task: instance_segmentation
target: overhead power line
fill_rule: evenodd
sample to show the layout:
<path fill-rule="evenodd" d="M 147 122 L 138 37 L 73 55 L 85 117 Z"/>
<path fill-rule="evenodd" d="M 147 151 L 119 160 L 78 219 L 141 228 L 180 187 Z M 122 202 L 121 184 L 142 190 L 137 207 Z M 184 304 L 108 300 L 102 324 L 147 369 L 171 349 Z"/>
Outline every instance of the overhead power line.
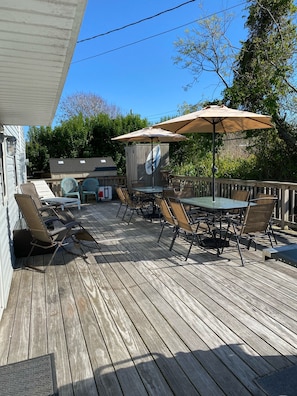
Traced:
<path fill-rule="evenodd" d="M 203 20 L 211 17 L 212 16 L 219 14 L 223 12 L 229 11 L 234 8 L 236 8 L 244 4 L 246 4 L 246 2 L 245 1 L 230 7 L 226 9 L 210 14 L 207 16 L 191 21 L 173 28 L 144 38 L 112 49 L 84 58 L 81 59 L 76 61 L 73 61 L 72 64 L 80 63 L 81 62 L 92 59 L 96 57 L 102 56 L 112 52 L 118 51 L 119 50 L 139 43 L 168 33 L 189 25 Z"/>
<path fill-rule="evenodd" d="M 192 2 L 194 2 L 197 0 L 190 0 L 188 1 L 183 3 L 179 5 L 169 9 L 160 12 L 152 16 L 147 17 L 137 21 L 109 31 L 95 35 L 91 37 L 79 40 L 77 43 L 80 43 L 91 40 L 116 32 L 127 28 L 143 22 L 157 17 L 163 14 L 170 12 L 186 5 Z"/>

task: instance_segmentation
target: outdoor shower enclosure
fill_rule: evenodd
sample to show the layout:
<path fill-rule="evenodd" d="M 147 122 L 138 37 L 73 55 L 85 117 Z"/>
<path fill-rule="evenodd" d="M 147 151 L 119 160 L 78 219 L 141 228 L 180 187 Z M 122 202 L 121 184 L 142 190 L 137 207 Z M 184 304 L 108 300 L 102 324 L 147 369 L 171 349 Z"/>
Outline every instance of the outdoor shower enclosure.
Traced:
<path fill-rule="evenodd" d="M 142 143 L 140 144 L 134 144 L 126 146 L 125 150 L 126 158 L 126 168 L 127 184 L 128 188 L 132 188 L 132 183 L 136 182 L 143 183 L 144 186 L 152 186 L 152 174 L 147 174 L 146 165 L 147 159 L 151 151 L 151 145 L 147 143 Z M 164 185 L 165 180 L 160 170 L 169 164 L 169 143 L 159 143 L 160 149 L 160 160 L 154 172 L 154 186 Z M 158 144 L 154 144 L 154 148 L 155 146 Z"/>

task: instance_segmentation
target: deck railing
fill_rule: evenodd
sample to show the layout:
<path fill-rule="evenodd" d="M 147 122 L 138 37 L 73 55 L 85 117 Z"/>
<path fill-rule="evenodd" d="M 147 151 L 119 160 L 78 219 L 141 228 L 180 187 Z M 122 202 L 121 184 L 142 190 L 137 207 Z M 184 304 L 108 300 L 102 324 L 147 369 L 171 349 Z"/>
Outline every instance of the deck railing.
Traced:
<path fill-rule="evenodd" d="M 231 197 L 232 190 L 242 189 L 250 191 L 250 198 L 254 199 L 259 192 L 276 196 L 278 198 L 274 213 L 274 222 L 282 228 L 289 227 L 293 229 L 297 229 L 297 183 L 269 181 L 246 180 L 236 179 L 221 179 L 217 178 L 215 186 L 216 192 L 216 196 L 227 197 Z M 205 177 L 197 177 L 173 175 L 169 178 L 171 186 L 178 186 L 187 184 L 193 185 L 196 196 L 203 196 L 212 195 L 211 189 L 212 179 Z M 101 186 L 113 186 L 113 192 L 116 185 L 126 185 L 126 176 L 109 176 L 98 179 Z M 45 179 L 57 196 L 61 195 L 60 188 L 61 179 Z M 84 179 L 76 179 L 80 182 Z"/>
<path fill-rule="evenodd" d="M 233 190 L 243 189 L 250 191 L 250 199 L 256 198 L 258 193 L 264 193 L 276 196 L 278 198 L 274 213 L 274 221 L 283 229 L 287 226 L 291 228 L 297 229 L 297 183 L 269 181 L 246 180 L 236 179 L 221 179 L 217 178 L 215 184 L 216 196 L 226 197 L 230 197 Z M 202 177 L 179 176 L 175 175 L 171 177 L 171 185 L 190 184 L 194 186 L 195 195 L 202 196 L 212 195 L 212 178 Z"/>

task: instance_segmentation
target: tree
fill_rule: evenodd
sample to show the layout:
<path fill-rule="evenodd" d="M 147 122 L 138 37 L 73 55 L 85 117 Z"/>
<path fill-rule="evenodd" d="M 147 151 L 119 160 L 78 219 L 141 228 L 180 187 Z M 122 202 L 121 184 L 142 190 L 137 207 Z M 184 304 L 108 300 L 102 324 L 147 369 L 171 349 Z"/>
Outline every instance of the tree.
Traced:
<path fill-rule="evenodd" d="M 80 114 L 85 118 L 89 118 L 94 117 L 101 113 L 106 114 L 113 118 L 120 114 L 120 110 L 114 105 L 108 104 L 105 100 L 95 93 L 91 93 L 77 92 L 62 99 L 59 105 L 58 112 L 60 121 L 67 120 Z"/>
<path fill-rule="evenodd" d="M 286 111 L 283 105 L 292 93 L 297 91 L 292 81 L 294 74 L 294 62 L 296 55 L 296 26 L 293 22 L 293 18 L 296 11 L 293 0 L 249 0 L 249 14 L 245 25 L 248 30 L 248 39 L 243 43 L 236 62 L 232 87 L 225 90 L 225 98 L 232 106 L 241 107 L 247 110 L 265 113 L 271 115 L 276 125 L 279 138 L 284 141 L 289 152 L 296 153 L 296 132 L 291 124 L 286 119 Z"/>
<path fill-rule="evenodd" d="M 280 180 L 297 180 L 297 175 L 295 170 L 297 158 L 297 124 L 293 117 L 297 115 L 296 104 L 296 98 L 297 88 L 295 82 L 296 53 L 296 26 L 293 21 L 296 14 L 296 8 L 293 0 L 248 0 L 248 15 L 245 27 L 248 31 L 248 39 L 242 43 L 242 47 L 239 52 L 233 47 L 228 39 L 225 20 L 217 17 L 205 21 L 200 25 L 203 31 L 193 31 L 194 35 L 188 37 L 184 40 L 180 40 L 176 43 L 180 56 L 175 59 L 176 63 L 181 63 L 192 72 L 194 77 L 192 82 L 189 86 L 198 81 L 202 73 L 209 72 L 217 76 L 218 85 L 224 88 L 222 101 L 229 106 L 271 115 L 277 130 L 246 132 L 247 137 L 253 137 L 253 144 L 250 148 L 256 156 L 256 163 L 259 178 L 276 178 Z"/>
<path fill-rule="evenodd" d="M 32 172 L 38 171 L 49 172 L 49 158 L 79 158 L 102 157 L 111 156 L 114 160 L 120 173 L 125 173 L 125 145 L 111 140 L 111 138 L 126 133 L 146 127 L 149 122 L 145 119 L 141 119 L 139 115 L 128 114 L 127 116 L 118 116 L 112 119 L 108 114 L 101 113 L 96 116 L 89 118 L 84 118 L 81 114 L 64 121 L 53 129 L 49 127 L 31 127 L 28 132 L 28 141 L 26 145 L 27 154 L 30 164 L 30 168 Z"/>
<path fill-rule="evenodd" d="M 29 161 L 29 172 L 32 174 L 39 171 L 46 172 L 49 170 L 49 160 L 50 156 L 48 150 L 50 133 L 52 131 L 50 127 L 30 127 L 28 133 L 28 137 L 29 141 L 26 145 L 26 156 Z"/>
<path fill-rule="evenodd" d="M 193 76 L 193 80 L 185 88 L 189 88 L 198 83 L 201 76 L 206 72 L 216 76 L 216 85 L 220 86 L 223 88 L 228 88 L 232 82 L 232 66 L 238 49 L 233 46 L 227 35 L 228 28 L 233 19 L 232 14 L 224 14 L 222 18 L 216 15 L 209 18 L 197 22 L 198 27 L 191 30 L 186 30 L 186 38 L 179 38 L 174 44 L 179 54 L 174 59 L 175 64 L 180 64 L 191 72 Z"/>

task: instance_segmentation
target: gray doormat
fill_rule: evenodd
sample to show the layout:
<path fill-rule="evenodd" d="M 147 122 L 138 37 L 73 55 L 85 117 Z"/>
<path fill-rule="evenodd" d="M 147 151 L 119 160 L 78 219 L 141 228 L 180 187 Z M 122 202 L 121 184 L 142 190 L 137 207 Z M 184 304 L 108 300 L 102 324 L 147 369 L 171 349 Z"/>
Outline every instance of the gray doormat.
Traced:
<path fill-rule="evenodd" d="M 56 376 L 53 353 L 43 356 L 15 363 L 0 367 L 0 392 L 5 391 L 5 396 L 48 396 L 57 395 Z"/>
<path fill-rule="evenodd" d="M 282 370 L 261 378 L 256 381 L 269 396 L 297 396 L 297 366 L 293 366 Z"/>

